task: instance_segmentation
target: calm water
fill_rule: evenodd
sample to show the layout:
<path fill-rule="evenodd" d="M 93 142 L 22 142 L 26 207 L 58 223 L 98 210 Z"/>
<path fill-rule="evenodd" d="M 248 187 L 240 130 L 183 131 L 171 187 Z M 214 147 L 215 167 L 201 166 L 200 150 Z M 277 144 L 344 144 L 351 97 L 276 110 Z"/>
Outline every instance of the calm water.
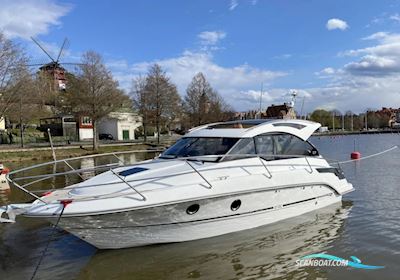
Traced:
<path fill-rule="evenodd" d="M 101 251 L 63 231 L 59 230 L 50 246 L 36 279 L 247 279 L 398 279 L 400 273 L 400 151 L 396 150 L 381 156 L 355 163 L 346 164 L 342 166 L 349 181 L 354 184 L 356 191 L 346 196 L 342 204 L 333 206 L 311 213 L 275 224 L 255 229 L 198 241 L 119 250 L 107 250 Z M 20 217 L 17 223 L 9 225 L 0 225 L 0 279 L 30 279 L 32 274 L 51 232 L 50 224 L 43 222 L 37 222 Z M 353 149 L 353 140 L 357 141 L 357 148 L 363 156 L 375 153 L 400 144 L 400 135 L 365 135 L 361 136 L 325 137 L 311 139 L 323 155 L 330 159 L 346 160 Z M 338 267 L 296 267 L 296 260 L 304 255 L 321 252 L 336 255 L 347 259 L 351 256 L 357 256 L 365 264 L 386 266 L 382 269 L 370 271 L 352 268 Z M 17 192 L 0 194 L 0 204 L 15 202 L 26 197 Z M 147 158 L 154 155 L 136 155 L 131 161 Z M 94 164 L 87 161 L 83 166 Z"/>

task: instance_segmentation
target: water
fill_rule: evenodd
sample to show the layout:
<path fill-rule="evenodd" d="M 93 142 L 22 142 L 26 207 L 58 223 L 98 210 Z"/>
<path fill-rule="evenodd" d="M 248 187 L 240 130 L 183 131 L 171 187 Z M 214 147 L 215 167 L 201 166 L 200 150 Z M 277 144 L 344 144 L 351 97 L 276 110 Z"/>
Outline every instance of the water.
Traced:
<path fill-rule="evenodd" d="M 61 230 L 57 231 L 41 266 L 36 279 L 345 279 L 397 279 L 400 274 L 400 191 L 400 151 L 396 150 L 381 156 L 342 166 L 349 181 L 354 184 L 356 191 L 346 195 L 342 204 L 331 206 L 321 210 L 275 224 L 223 236 L 190 242 L 159 245 L 119 250 L 99 250 L 71 235 Z M 0 279 L 29 279 L 48 240 L 51 230 L 48 223 L 35 221 L 25 218 L 20 218 L 17 223 L 10 225 L 0 225 Z M 312 141 L 325 157 L 340 160 L 348 159 L 354 145 L 353 139 L 357 140 L 357 148 L 364 156 L 382 151 L 395 145 L 400 145 L 400 135 L 371 135 L 313 138 Z M 378 270 L 365 270 L 346 267 L 296 267 L 296 260 L 304 255 L 322 252 L 346 258 L 356 256 L 365 264 L 386 266 Z M 10 194 L 2 193 L 0 204 L 18 201 L 26 196 L 14 191 Z M 137 155 L 136 160 L 147 158 L 153 155 Z"/>

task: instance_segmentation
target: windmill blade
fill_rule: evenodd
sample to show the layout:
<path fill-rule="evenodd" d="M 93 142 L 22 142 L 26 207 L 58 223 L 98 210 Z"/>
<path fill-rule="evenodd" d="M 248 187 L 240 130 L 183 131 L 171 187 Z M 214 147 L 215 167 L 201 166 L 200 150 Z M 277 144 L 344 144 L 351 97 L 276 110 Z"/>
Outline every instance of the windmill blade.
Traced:
<path fill-rule="evenodd" d="M 38 45 L 41 50 L 53 61 L 51 62 L 55 62 L 56 64 L 56 62 L 44 48 L 40 45 L 38 41 L 37 41 L 32 37 L 31 36 L 32 41 L 37 45 Z"/>
<path fill-rule="evenodd" d="M 58 63 L 63 53 L 63 52 L 66 48 L 69 42 L 67 38 L 65 38 L 61 47 L 58 55 L 56 61 L 56 63 Z"/>
<path fill-rule="evenodd" d="M 82 63 L 68 62 L 63 62 L 59 64 L 64 65 L 72 65 L 83 66 L 88 64 Z"/>
<path fill-rule="evenodd" d="M 28 64 L 25 66 L 30 67 L 43 66 L 47 64 L 45 63 L 34 63 L 32 64 Z"/>

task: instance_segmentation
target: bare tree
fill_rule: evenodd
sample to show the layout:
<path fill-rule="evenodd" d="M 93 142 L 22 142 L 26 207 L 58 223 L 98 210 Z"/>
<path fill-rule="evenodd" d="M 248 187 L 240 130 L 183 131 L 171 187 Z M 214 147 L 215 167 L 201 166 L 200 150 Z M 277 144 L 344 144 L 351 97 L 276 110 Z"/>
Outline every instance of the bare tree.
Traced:
<path fill-rule="evenodd" d="M 143 128 L 144 136 L 144 141 L 147 141 L 147 129 L 150 123 L 150 111 L 151 113 L 150 101 L 146 93 L 146 78 L 140 76 L 133 79 L 130 94 L 132 99 L 134 103 L 135 108 L 139 111 L 139 113 L 142 117 Z"/>
<path fill-rule="evenodd" d="M 29 74 L 26 68 L 26 57 L 22 49 L 4 36 L 4 34 L 0 32 L 0 118 L 7 114 L 12 104 L 20 102 L 20 89 L 23 85 L 25 80 Z"/>
<path fill-rule="evenodd" d="M 200 125 L 205 123 L 206 114 L 209 108 L 211 96 L 213 92 L 212 88 L 202 73 L 200 72 L 194 76 L 186 91 L 186 95 L 184 99 L 185 103 L 185 109 L 190 118 L 191 125 Z"/>
<path fill-rule="evenodd" d="M 200 72 L 194 76 L 186 91 L 186 95 L 184 99 L 184 108 L 190 120 L 190 125 L 200 125 L 206 123 L 226 120 L 232 118 L 233 110 L 215 90 L 211 86 L 202 73 Z"/>
<path fill-rule="evenodd" d="M 82 63 L 79 67 L 77 75 L 71 75 L 69 82 L 69 89 L 67 89 L 65 102 L 72 108 L 73 112 L 82 116 L 87 116 L 92 119 L 93 129 L 93 149 L 98 150 L 98 138 L 97 127 L 99 120 L 106 116 L 111 112 L 126 106 L 130 106 L 130 100 L 128 96 L 123 93 L 123 91 L 118 88 L 118 84 L 113 78 L 110 71 L 106 67 L 103 62 L 102 57 L 97 53 L 93 51 L 89 51 L 83 54 Z"/>
<path fill-rule="evenodd" d="M 212 122 L 225 121 L 233 119 L 235 114 L 233 108 L 228 104 L 226 102 L 219 93 L 213 90 L 210 97 L 209 109 L 209 113 L 207 115 L 206 121 L 208 122 Z"/>
<path fill-rule="evenodd" d="M 24 145 L 24 134 L 26 125 L 42 117 L 48 116 L 50 113 L 44 105 L 42 97 L 37 89 L 38 84 L 38 80 L 33 75 L 29 75 L 29 73 L 25 73 L 23 81 L 19 82 L 17 89 L 13 96 L 13 103 L 8 104 L 7 115 L 8 119 L 13 123 L 18 123 L 20 130 L 20 141 L 22 148 Z"/>
<path fill-rule="evenodd" d="M 175 86 L 166 75 L 165 73 L 158 64 L 153 64 L 150 68 L 146 78 L 145 93 L 149 101 L 149 106 L 153 122 L 156 127 L 157 133 L 157 142 L 160 143 L 160 129 L 162 124 L 165 124 L 165 122 L 174 118 L 174 112 L 178 107 L 180 103 L 180 97 Z"/>

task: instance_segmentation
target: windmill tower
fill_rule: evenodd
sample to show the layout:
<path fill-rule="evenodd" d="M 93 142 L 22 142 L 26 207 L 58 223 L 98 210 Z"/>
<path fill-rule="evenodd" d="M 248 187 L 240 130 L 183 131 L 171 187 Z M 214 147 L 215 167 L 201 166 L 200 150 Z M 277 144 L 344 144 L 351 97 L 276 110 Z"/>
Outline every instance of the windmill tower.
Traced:
<path fill-rule="evenodd" d="M 32 41 L 45 53 L 48 58 L 50 58 L 50 62 L 43 64 L 31 64 L 28 66 L 39 66 L 39 73 L 44 73 L 53 80 L 54 89 L 61 91 L 65 91 L 67 87 L 66 73 L 66 69 L 61 66 L 66 64 L 75 65 L 79 65 L 79 63 L 71 63 L 59 62 L 68 44 L 67 38 L 65 38 L 56 58 L 55 60 L 46 49 L 35 39 L 31 37 Z"/>

